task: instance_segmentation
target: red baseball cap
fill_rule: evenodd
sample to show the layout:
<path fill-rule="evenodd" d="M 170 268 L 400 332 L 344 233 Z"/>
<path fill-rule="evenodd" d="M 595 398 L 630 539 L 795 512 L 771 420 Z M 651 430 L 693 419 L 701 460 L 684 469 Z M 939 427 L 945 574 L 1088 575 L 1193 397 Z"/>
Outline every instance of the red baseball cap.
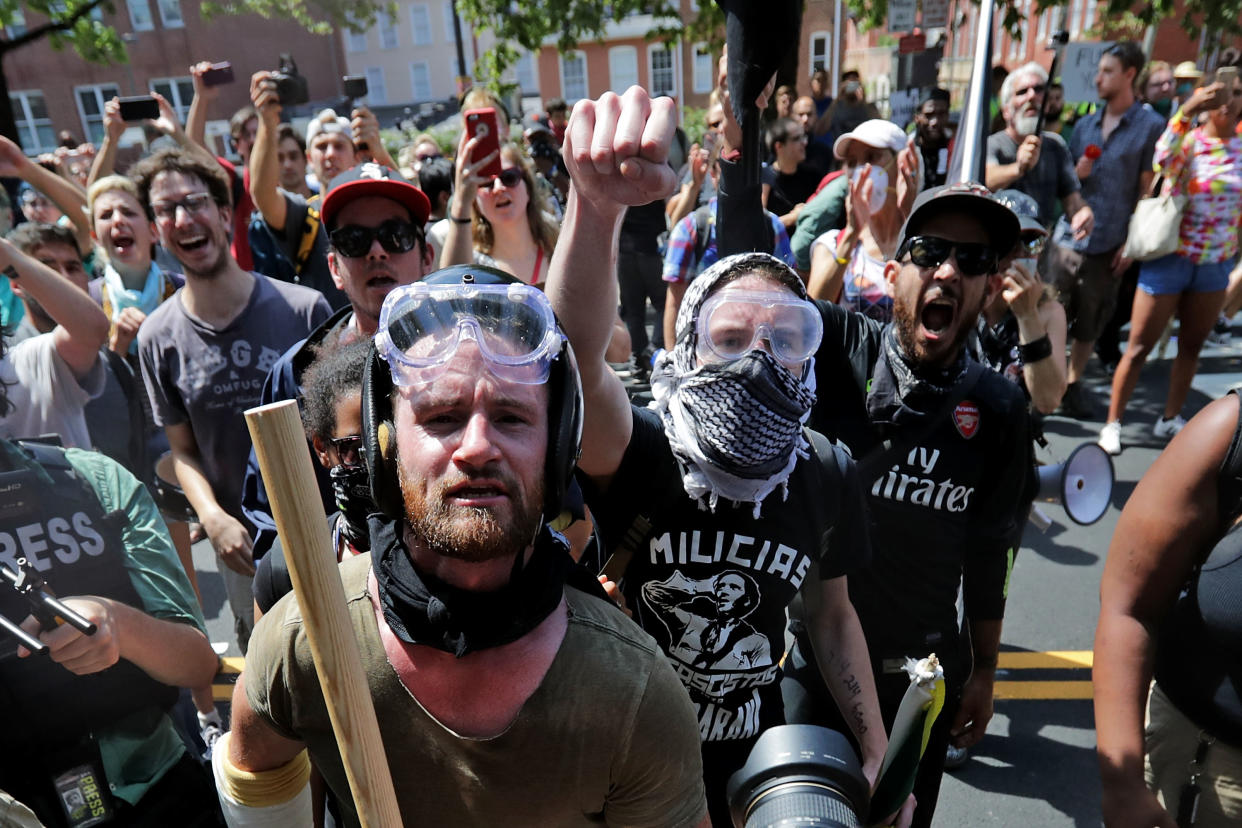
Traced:
<path fill-rule="evenodd" d="M 358 198 L 372 196 L 390 199 L 405 206 L 410 212 L 415 224 L 421 226 L 425 224 L 431 212 L 431 205 L 425 194 L 396 171 L 373 161 L 354 166 L 330 181 L 327 193 L 322 200 L 320 212 L 322 222 L 328 233 L 335 229 L 335 217 L 346 205 Z"/>

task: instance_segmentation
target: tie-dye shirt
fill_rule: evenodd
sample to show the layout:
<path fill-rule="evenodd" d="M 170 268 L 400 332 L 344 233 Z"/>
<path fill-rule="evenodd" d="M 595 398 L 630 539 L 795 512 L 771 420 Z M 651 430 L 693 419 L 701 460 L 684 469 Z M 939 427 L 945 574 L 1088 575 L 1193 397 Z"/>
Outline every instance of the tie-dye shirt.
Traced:
<path fill-rule="evenodd" d="M 1231 259 L 1238 255 L 1238 232 L 1242 211 L 1242 137 L 1235 136 L 1225 141 L 1209 137 L 1202 128 L 1192 128 L 1192 120 L 1179 110 L 1170 121 L 1157 143 L 1153 161 L 1155 170 L 1173 184 L 1173 192 L 1189 196 L 1180 227 L 1179 254 L 1198 263 L 1214 263 Z"/>

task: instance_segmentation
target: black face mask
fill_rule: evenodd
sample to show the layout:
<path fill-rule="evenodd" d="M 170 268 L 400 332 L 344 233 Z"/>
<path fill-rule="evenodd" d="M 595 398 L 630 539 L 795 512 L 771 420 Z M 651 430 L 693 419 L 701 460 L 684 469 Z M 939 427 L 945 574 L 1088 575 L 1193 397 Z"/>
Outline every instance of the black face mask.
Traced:
<path fill-rule="evenodd" d="M 332 468 L 329 473 L 333 490 L 335 503 L 341 515 L 339 526 L 342 534 L 350 545 L 357 551 L 366 551 L 370 549 L 370 539 L 367 525 L 368 515 L 378 510 L 371 497 L 366 467 L 341 464 Z"/>
<path fill-rule="evenodd" d="M 394 634 L 405 643 L 426 645 L 461 657 L 476 651 L 501 646 L 522 638 L 546 619 L 562 601 L 565 580 L 572 564 L 567 544 L 545 527 L 540 529 L 530 559 L 523 564 L 523 554 L 516 554 L 509 582 L 497 591 L 481 592 L 460 589 L 415 569 L 401 534 L 405 524 L 376 515 L 369 520 L 374 549 L 372 563 L 384 617 Z"/>

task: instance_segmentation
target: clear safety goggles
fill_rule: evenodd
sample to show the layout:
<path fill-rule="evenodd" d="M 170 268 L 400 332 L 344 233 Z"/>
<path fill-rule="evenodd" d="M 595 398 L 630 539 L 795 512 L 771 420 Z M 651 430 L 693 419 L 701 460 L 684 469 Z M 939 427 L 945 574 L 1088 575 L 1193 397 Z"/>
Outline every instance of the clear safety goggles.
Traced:
<path fill-rule="evenodd" d="M 710 296 L 700 308 L 696 328 L 698 335 L 697 356 L 705 361 L 726 361 L 740 358 L 766 343 L 768 351 L 779 361 L 790 364 L 804 362 L 816 352 L 822 339 L 822 318 L 814 304 L 784 292 L 769 291 L 733 290 L 727 288 Z"/>
<path fill-rule="evenodd" d="M 476 344 L 491 372 L 501 379 L 532 385 L 547 382 L 553 361 L 559 353 L 563 340 L 548 300 L 542 292 L 525 284 L 495 285 L 416 283 L 394 289 L 383 302 L 375 341 L 378 352 L 388 363 L 394 382 L 402 387 L 430 382 L 442 375 L 463 342 L 470 340 Z"/>

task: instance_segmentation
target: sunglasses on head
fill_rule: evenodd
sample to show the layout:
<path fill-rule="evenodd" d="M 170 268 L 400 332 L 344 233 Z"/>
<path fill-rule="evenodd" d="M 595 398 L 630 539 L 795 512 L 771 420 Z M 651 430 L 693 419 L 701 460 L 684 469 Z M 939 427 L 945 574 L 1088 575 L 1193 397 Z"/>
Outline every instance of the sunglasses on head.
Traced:
<path fill-rule="evenodd" d="M 897 253 L 898 260 L 909 254 L 913 263 L 920 268 L 936 268 L 946 261 L 950 255 L 955 255 L 958 267 L 963 275 L 973 277 L 997 272 L 998 258 L 996 252 L 988 245 L 979 243 L 957 242 L 933 236 L 921 235 L 911 237 L 904 242 Z"/>
<path fill-rule="evenodd" d="M 521 170 L 517 167 L 503 168 L 501 173 L 492 180 L 499 180 L 503 187 L 508 188 L 513 188 L 523 181 L 523 175 Z"/>
<path fill-rule="evenodd" d="M 390 254 L 406 253 L 413 249 L 419 240 L 420 235 L 414 225 L 407 221 L 396 219 L 391 219 L 382 223 L 377 227 L 365 227 L 357 225 L 346 225 L 331 231 L 329 238 L 333 248 L 341 255 L 350 258 L 356 258 L 364 256 L 370 251 L 373 241 L 378 239 L 384 251 Z"/>

